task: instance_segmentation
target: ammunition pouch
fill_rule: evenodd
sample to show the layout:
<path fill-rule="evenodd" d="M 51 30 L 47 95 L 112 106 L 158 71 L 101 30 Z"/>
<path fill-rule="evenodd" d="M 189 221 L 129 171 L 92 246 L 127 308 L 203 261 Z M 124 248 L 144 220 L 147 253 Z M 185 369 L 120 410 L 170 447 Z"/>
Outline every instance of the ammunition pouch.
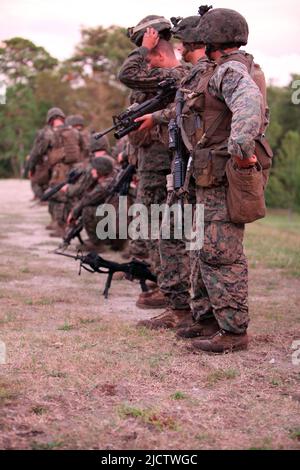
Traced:
<path fill-rule="evenodd" d="M 227 162 L 226 169 L 226 173 L 228 182 L 227 193 L 227 207 L 230 219 L 234 223 L 241 224 L 250 223 L 264 217 L 266 213 L 266 210 L 264 194 L 264 179 L 262 166 L 259 162 L 254 166 L 250 168 L 239 168 L 235 162 L 231 159 Z"/>
<path fill-rule="evenodd" d="M 266 186 L 268 181 L 270 170 L 272 163 L 273 153 L 268 141 L 267 140 L 264 136 L 265 135 L 261 135 L 260 137 L 255 140 L 255 152 L 254 152 L 262 168 L 263 177 L 264 183 L 264 189 Z"/>
<path fill-rule="evenodd" d="M 205 187 L 207 188 L 215 186 L 219 186 L 225 182 L 226 165 L 229 157 L 226 147 L 218 149 L 200 148 L 196 148 L 194 154 L 193 171 L 193 175 L 195 179 L 197 186 Z"/>

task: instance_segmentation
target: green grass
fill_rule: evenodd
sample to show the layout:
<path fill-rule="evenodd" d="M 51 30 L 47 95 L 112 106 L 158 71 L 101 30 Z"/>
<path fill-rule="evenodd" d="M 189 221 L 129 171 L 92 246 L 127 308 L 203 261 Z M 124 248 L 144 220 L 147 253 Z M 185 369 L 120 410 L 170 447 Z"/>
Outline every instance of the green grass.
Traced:
<path fill-rule="evenodd" d="M 175 431 L 179 430 L 178 424 L 176 422 L 172 417 L 156 411 L 147 409 L 143 409 L 126 405 L 122 405 L 118 407 L 118 416 L 124 419 L 129 418 L 133 418 L 138 419 L 146 425 L 150 425 L 160 431 L 167 429 Z"/>
<path fill-rule="evenodd" d="M 286 211 L 269 211 L 266 218 L 252 224 L 248 224 L 246 228 L 245 246 L 250 265 L 253 269 L 258 265 L 265 265 L 271 268 L 280 268 L 284 270 L 286 274 L 296 277 L 300 277 L 300 215 L 296 214 L 289 215 Z"/>
<path fill-rule="evenodd" d="M 230 368 L 226 369 L 217 369 L 207 375 L 206 380 L 209 385 L 213 385 L 220 381 L 225 380 L 235 379 L 239 374 L 239 372 L 235 369 Z"/>
<path fill-rule="evenodd" d="M 57 328 L 60 331 L 69 331 L 73 329 L 75 327 L 67 322 L 66 321 L 63 325 Z"/>
<path fill-rule="evenodd" d="M 180 391 L 176 391 L 175 393 L 171 395 L 171 398 L 174 400 L 181 400 L 186 398 L 186 394 L 184 394 L 184 393 Z"/>
<path fill-rule="evenodd" d="M 300 441 L 300 427 L 295 429 L 290 432 L 290 438 L 294 440 Z"/>
<path fill-rule="evenodd" d="M 43 443 L 33 442 L 31 446 L 31 449 L 34 450 L 50 450 L 61 447 L 63 444 L 63 442 L 57 441 L 49 441 L 51 442 Z"/>

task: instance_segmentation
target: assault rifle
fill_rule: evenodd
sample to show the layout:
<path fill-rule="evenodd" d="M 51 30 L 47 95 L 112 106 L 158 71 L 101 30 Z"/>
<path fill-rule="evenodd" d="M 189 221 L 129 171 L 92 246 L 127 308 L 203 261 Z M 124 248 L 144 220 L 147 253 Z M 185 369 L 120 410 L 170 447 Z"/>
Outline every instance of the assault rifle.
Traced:
<path fill-rule="evenodd" d="M 192 156 L 192 150 L 187 142 L 183 137 L 182 133 L 184 132 L 182 126 L 182 111 L 184 100 L 183 92 L 179 89 L 176 93 L 175 101 L 176 107 L 176 118 L 170 120 L 168 127 L 169 135 L 169 148 L 173 154 L 172 173 L 170 176 L 170 181 L 168 178 L 168 203 L 170 204 L 176 195 L 179 198 L 185 197 L 188 192 L 189 181 L 191 176 Z"/>
<path fill-rule="evenodd" d="M 117 272 L 123 272 L 128 280 L 132 281 L 136 279 L 140 282 L 140 285 L 143 292 L 149 291 L 146 283 L 146 279 L 155 283 L 157 279 L 155 275 L 151 272 L 147 263 L 134 259 L 127 263 L 119 263 L 107 260 L 106 260 L 94 252 L 91 252 L 86 255 L 82 255 L 79 249 L 76 256 L 56 251 L 55 254 L 71 258 L 80 261 L 79 270 L 79 276 L 81 273 L 81 268 L 82 268 L 89 272 L 93 273 L 108 274 L 107 279 L 105 284 L 105 288 L 103 292 L 104 297 L 108 299 L 108 293 L 112 282 L 113 274 Z"/>
<path fill-rule="evenodd" d="M 69 173 L 67 179 L 62 182 L 54 186 L 47 189 L 44 193 L 41 198 L 41 201 L 47 201 L 61 189 L 64 185 L 69 184 L 75 184 L 79 178 L 84 172 L 84 170 L 74 169 L 72 169 Z"/>
<path fill-rule="evenodd" d="M 175 97 L 177 87 L 175 78 L 167 78 L 158 84 L 159 92 L 152 98 L 147 100 L 140 104 L 135 103 L 118 115 L 113 117 L 113 126 L 112 126 L 101 132 L 94 134 L 94 138 L 97 140 L 115 129 L 114 136 L 116 139 L 120 139 L 141 126 L 141 122 L 135 122 L 135 119 L 144 115 L 150 113 L 166 108 L 169 104 L 173 102 Z"/>

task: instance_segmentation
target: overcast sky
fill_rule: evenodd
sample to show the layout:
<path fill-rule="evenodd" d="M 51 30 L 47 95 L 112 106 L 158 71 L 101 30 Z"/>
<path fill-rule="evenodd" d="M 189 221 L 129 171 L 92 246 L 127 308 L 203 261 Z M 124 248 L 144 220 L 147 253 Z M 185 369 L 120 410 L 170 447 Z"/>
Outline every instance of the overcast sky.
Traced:
<path fill-rule="evenodd" d="M 134 0 L 110 0 L 106 1 L 96 0 L 0 0 L 1 11 L 0 26 L 0 41 L 16 36 L 20 36 L 32 40 L 35 44 L 43 46 L 54 56 L 60 59 L 68 58 L 73 52 L 76 44 L 80 39 L 80 27 L 108 26 L 114 24 L 125 26 L 134 26 L 140 19 L 149 14 L 165 15 L 168 19 L 172 16 L 187 16 L 196 14 L 201 1 L 187 0 L 154 0 L 150 1 Z M 247 50 L 253 54 L 264 70 L 268 80 L 272 79 L 277 84 L 286 84 L 289 80 L 290 73 L 300 73 L 300 0 L 218 0 L 209 2 L 215 7 L 224 7 L 236 9 L 245 16 L 249 24 L 250 34 Z"/>

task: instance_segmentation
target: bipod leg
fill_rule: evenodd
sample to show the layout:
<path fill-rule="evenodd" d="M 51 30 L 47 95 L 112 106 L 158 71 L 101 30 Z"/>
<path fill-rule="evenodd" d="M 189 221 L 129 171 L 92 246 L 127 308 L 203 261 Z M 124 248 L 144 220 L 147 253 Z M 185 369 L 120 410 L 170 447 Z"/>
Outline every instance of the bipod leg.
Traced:
<path fill-rule="evenodd" d="M 83 241 L 80 232 L 79 234 L 78 232 L 77 237 L 81 245 L 84 245 L 84 242 Z"/>
<path fill-rule="evenodd" d="M 141 279 L 140 282 L 140 284 L 142 292 L 148 292 L 149 289 L 146 283 L 145 279 Z"/>
<path fill-rule="evenodd" d="M 108 298 L 108 293 L 111 286 L 111 284 L 114 272 L 110 271 L 107 278 L 104 291 L 103 294 L 106 299 Z"/>

